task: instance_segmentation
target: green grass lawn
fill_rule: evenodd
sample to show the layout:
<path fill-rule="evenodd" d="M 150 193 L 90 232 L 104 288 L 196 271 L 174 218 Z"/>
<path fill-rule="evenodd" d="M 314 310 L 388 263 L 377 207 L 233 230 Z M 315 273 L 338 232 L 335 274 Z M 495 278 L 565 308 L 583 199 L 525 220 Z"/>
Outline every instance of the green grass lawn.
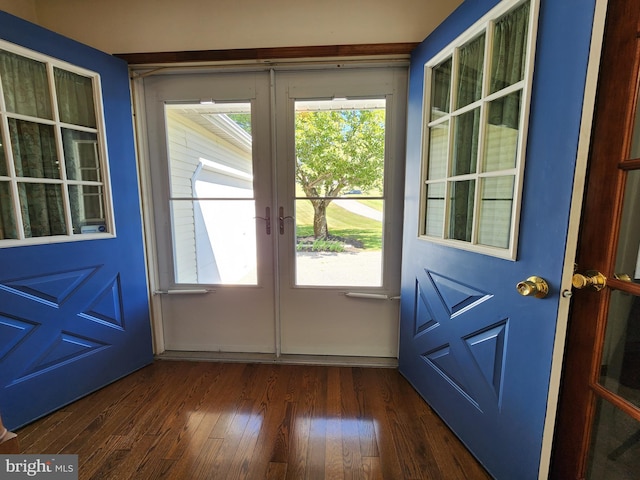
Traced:
<path fill-rule="evenodd" d="M 327 210 L 327 218 L 329 231 L 330 235 L 346 238 L 352 238 L 362 243 L 363 247 L 368 250 L 381 250 L 382 246 L 382 223 L 372 219 L 355 214 L 343 208 L 331 203 Z M 313 236 L 313 209 L 309 200 L 296 200 L 296 211 L 297 233 L 299 237 Z M 374 204 L 366 205 L 382 210 L 382 202 L 379 200 L 371 200 L 368 202 L 378 202 L 380 207 L 375 207 Z"/>

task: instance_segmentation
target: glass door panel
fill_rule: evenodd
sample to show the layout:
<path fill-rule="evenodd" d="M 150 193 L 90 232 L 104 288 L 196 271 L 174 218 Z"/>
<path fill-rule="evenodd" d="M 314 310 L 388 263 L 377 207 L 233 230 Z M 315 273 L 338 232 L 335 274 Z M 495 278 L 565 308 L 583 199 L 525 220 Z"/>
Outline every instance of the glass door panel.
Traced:
<path fill-rule="evenodd" d="M 599 383 L 611 392 L 640 409 L 640 297 L 616 290 L 612 294 L 607 321 L 605 338 L 601 363 Z"/>
<path fill-rule="evenodd" d="M 176 284 L 224 284 L 257 285 L 256 216 L 253 181 L 251 122 L 251 103 L 224 104 L 166 105 L 167 130 L 169 141 L 170 196 L 175 278 Z"/>
<path fill-rule="evenodd" d="M 296 241 L 295 284 L 303 286 L 382 286 L 383 238 L 385 138 L 385 99 L 344 100 L 295 101 L 296 199 L 295 203 Z"/>
<path fill-rule="evenodd" d="M 587 479 L 598 479 L 633 480 L 638 479 L 638 473 L 640 469 L 640 423 L 610 403 L 602 399 L 598 399 L 593 424 L 593 429 L 591 447 L 591 457 Z"/>

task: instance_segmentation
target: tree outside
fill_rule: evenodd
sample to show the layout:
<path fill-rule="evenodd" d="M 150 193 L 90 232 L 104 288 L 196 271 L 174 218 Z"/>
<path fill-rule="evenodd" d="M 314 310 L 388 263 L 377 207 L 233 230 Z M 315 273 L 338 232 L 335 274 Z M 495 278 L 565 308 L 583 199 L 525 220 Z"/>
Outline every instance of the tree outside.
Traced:
<path fill-rule="evenodd" d="M 347 192 L 357 190 L 364 192 L 373 189 L 382 189 L 384 164 L 385 128 L 385 109 L 354 109 L 343 110 L 300 111 L 296 113 L 295 132 L 297 165 L 295 177 L 298 184 L 311 203 L 314 211 L 313 234 L 315 238 L 328 238 L 327 208 L 332 201 Z"/>

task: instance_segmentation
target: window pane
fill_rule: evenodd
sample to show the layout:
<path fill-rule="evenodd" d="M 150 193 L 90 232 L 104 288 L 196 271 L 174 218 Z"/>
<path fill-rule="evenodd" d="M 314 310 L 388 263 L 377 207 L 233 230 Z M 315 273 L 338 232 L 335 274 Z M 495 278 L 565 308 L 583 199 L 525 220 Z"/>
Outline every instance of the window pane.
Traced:
<path fill-rule="evenodd" d="M 441 117 L 450 111 L 451 79 L 451 75 L 452 59 L 450 58 L 432 69 L 432 80 L 431 115 L 431 121 Z"/>
<path fill-rule="evenodd" d="M 466 181 L 452 182 L 450 196 L 450 215 L 449 238 L 459 240 L 470 242 L 472 237 L 473 217 L 475 186 L 475 179 Z"/>
<path fill-rule="evenodd" d="M 314 207 L 310 199 L 300 199 L 295 201 L 296 245 L 296 285 L 313 286 L 382 286 L 383 200 L 367 201 L 351 197 L 332 201 L 327 208 L 326 218 L 330 234 L 325 238 L 314 237 Z"/>
<path fill-rule="evenodd" d="M 457 90 L 457 103 L 456 108 L 461 108 L 471 103 L 480 99 L 482 95 L 482 87 L 484 63 L 485 33 L 460 48 L 459 53 L 458 85 Z"/>
<path fill-rule="evenodd" d="M 382 286 L 383 200 L 366 197 L 381 197 L 384 181 L 385 117 L 385 99 L 370 99 L 323 101 L 296 101 L 295 134 L 297 163 L 295 172 L 296 190 L 295 215 L 296 229 L 296 285 L 315 286 Z"/>
<path fill-rule="evenodd" d="M 7 182 L 0 182 L 0 239 L 14 239 L 18 238 L 18 234 L 14 212 L 14 206 L 10 191 L 10 184 Z"/>
<path fill-rule="evenodd" d="M 632 170 L 627 172 L 624 193 L 622 217 L 614 272 L 623 273 L 627 273 L 635 281 L 640 281 L 640 229 L 637 228 L 637 220 L 640 215 L 640 170 Z"/>
<path fill-rule="evenodd" d="M 588 473 L 585 479 L 592 480 L 612 479 L 619 480 L 637 480 L 640 469 L 640 423 L 605 400 L 598 398 L 593 423 L 593 429 Z"/>
<path fill-rule="evenodd" d="M 51 98 L 45 64 L 10 52 L 0 50 L 0 79 L 2 83 L 6 108 L 10 112 L 41 118 L 52 119 Z"/>
<path fill-rule="evenodd" d="M 483 164 L 483 172 L 514 168 L 516 164 L 519 135 L 520 104 L 521 92 L 519 91 L 488 103 L 488 124 Z"/>
<path fill-rule="evenodd" d="M 478 142 L 480 118 L 480 109 L 476 108 L 455 118 L 454 123 L 454 138 L 453 153 L 452 176 L 462 175 L 476 172 L 478 148 Z"/>
<path fill-rule="evenodd" d="M 97 233 L 106 231 L 103 190 L 101 186 L 75 185 L 69 185 L 69 191 L 70 207 L 71 211 L 73 230 L 73 234 L 88 233 Z"/>
<path fill-rule="evenodd" d="M 635 118 L 635 124 L 633 133 L 632 146 L 630 154 L 630 158 L 640 158 L 640 102 L 637 103 Z"/>
<path fill-rule="evenodd" d="M 429 142 L 428 165 L 427 179 L 431 180 L 444 178 L 447 172 L 449 133 L 449 122 L 447 121 L 430 128 L 429 133 Z"/>
<path fill-rule="evenodd" d="M 480 216 L 478 236 L 478 244 L 505 248 L 509 247 L 510 234 L 513 199 L 514 177 L 509 175 L 508 177 L 496 177 L 486 178 L 482 180 L 482 185 L 479 214 Z"/>
<path fill-rule="evenodd" d="M 251 126 L 251 103 L 240 104 L 186 105 L 167 105 L 166 110 L 167 128 L 169 141 L 171 196 L 177 198 L 253 198 L 253 166 Z"/>
<path fill-rule="evenodd" d="M 640 408 L 640 334 L 638 327 L 640 320 L 640 297 L 615 290 L 612 293 L 607 321 L 599 383 L 610 391 Z"/>
<path fill-rule="evenodd" d="M 495 28 L 492 58 L 490 94 L 523 80 L 526 61 L 526 50 L 528 33 L 529 3 L 527 2 L 506 15 L 496 23 Z"/>
<path fill-rule="evenodd" d="M 0 176 L 7 176 L 8 174 L 8 168 L 7 168 L 5 152 L 4 146 L 2 143 L 2 138 L 0 135 Z"/>
<path fill-rule="evenodd" d="M 444 217 L 445 205 L 445 183 L 427 184 L 426 213 L 425 235 L 442 238 L 443 234 Z"/>
<path fill-rule="evenodd" d="M 20 183 L 18 187 L 21 206 L 25 237 L 27 238 L 57 235 L 63 235 L 67 233 L 65 223 L 61 185 L 28 183 Z"/>
<path fill-rule="evenodd" d="M 62 129 L 62 134 L 64 150 L 67 178 L 71 180 L 80 180 L 101 182 L 100 162 L 98 156 L 97 141 L 97 135 L 93 133 L 82 132 L 68 129 Z"/>
<path fill-rule="evenodd" d="M 175 279 L 177 283 L 216 284 L 236 284 L 257 285 L 256 226 L 255 202 L 251 200 L 171 200 L 174 246 Z"/>
<path fill-rule="evenodd" d="M 94 128 L 96 127 L 96 119 L 94 105 L 93 88 L 92 79 L 54 67 L 54 73 L 59 113 L 61 122 L 84 126 Z"/>
<path fill-rule="evenodd" d="M 9 119 L 10 134 L 16 172 L 17 177 L 47 178 L 56 179 L 60 178 L 59 164 L 57 156 L 53 126 L 13 119 Z"/>
<path fill-rule="evenodd" d="M 175 282 L 182 284 L 236 284 L 257 285 L 256 222 L 264 222 L 256 218 L 253 184 L 253 162 L 251 124 L 251 103 L 242 103 L 191 104 L 169 105 L 165 107 L 168 135 L 170 176 L 174 266 Z"/>

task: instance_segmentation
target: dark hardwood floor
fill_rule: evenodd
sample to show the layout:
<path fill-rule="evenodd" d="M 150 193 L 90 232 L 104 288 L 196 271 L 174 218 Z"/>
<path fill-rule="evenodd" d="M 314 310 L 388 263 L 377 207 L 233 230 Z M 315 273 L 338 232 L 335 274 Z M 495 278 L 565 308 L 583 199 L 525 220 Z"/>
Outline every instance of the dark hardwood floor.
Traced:
<path fill-rule="evenodd" d="M 490 477 L 399 373 L 395 369 L 375 368 L 168 361 L 159 361 L 18 431 L 22 453 L 79 454 L 79 479 L 251 479 L 403 479 L 456 480 L 486 479 Z"/>

